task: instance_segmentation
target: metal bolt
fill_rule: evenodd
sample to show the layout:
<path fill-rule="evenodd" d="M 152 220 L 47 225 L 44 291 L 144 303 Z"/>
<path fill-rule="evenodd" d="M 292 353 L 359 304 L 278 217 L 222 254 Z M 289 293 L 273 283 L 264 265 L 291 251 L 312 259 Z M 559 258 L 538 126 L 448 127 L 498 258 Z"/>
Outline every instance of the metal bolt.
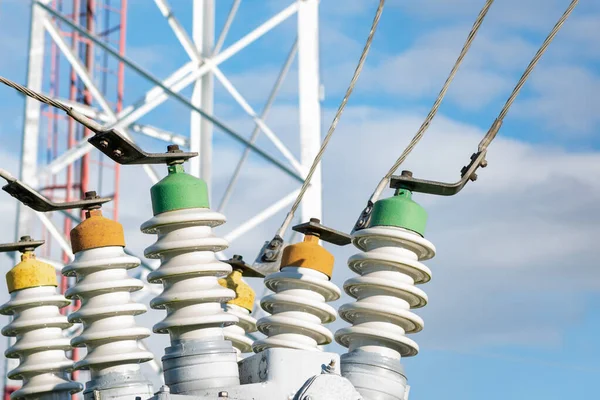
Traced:
<path fill-rule="evenodd" d="M 411 171 L 407 170 L 403 170 L 401 173 L 401 176 L 405 177 L 409 177 L 409 178 L 413 176 L 413 173 Z"/>
<path fill-rule="evenodd" d="M 221 398 L 228 398 L 228 392 L 226 391 L 222 391 L 218 393 L 218 397 Z"/>
<path fill-rule="evenodd" d="M 310 218 L 310 222 L 319 223 L 321 222 L 319 218 Z"/>
<path fill-rule="evenodd" d="M 236 255 L 238 254 L 234 255 L 233 255 L 232 259 L 236 261 L 242 261 L 243 259 L 244 258 L 240 255 Z"/>
<path fill-rule="evenodd" d="M 28 235 L 24 236 L 23 235 L 20 239 L 20 242 L 28 242 L 32 240 L 30 236 Z"/>
<path fill-rule="evenodd" d="M 336 362 L 333 358 L 325 368 L 325 372 L 328 373 L 334 373 L 335 369 Z"/>
<path fill-rule="evenodd" d="M 118 149 L 116 149 L 113 151 L 113 155 L 118 158 L 122 156 L 123 154 L 122 150 Z"/>
<path fill-rule="evenodd" d="M 162 385 L 159 390 L 161 392 L 166 393 L 170 393 L 170 388 L 166 385 Z"/>
<path fill-rule="evenodd" d="M 102 140 L 99 142 L 99 146 L 103 148 L 107 148 L 109 143 L 108 142 L 107 140 Z"/>
<path fill-rule="evenodd" d="M 179 145 L 174 144 L 172 145 L 168 145 L 167 148 L 167 152 L 171 153 L 180 152 L 181 152 Z"/>
<path fill-rule="evenodd" d="M 481 161 L 480 166 L 483 168 L 487 167 L 488 164 L 487 159 L 486 161 L 485 159 Z"/>
<path fill-rule="evenodd" d="M 87 200 L 93 199 L 98 197 L 96 191 L 89 191 L 84 193 L 84 199 Z"/>
<path fill-rule="evenodd" d="M 476 173 L 473 173 L 470 177 L 469 179 L 474 182 L 475 181 L 476 181 L 478 177 Z"/>

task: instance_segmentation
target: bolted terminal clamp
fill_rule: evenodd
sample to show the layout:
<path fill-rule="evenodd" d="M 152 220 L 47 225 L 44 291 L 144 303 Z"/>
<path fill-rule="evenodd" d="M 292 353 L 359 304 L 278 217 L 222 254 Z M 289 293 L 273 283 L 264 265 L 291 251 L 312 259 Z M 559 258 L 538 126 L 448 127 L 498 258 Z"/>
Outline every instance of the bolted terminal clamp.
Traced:
<path fill-rule="evenodd" d="M 270 242 L 266 242 L 262 248 L 253 265 L 253 269 L 261 271 L 265 276 L 271 273 L 279 271 L 284 247 L 284 240 L 277 234 Z M 349 235 L 325 226 L 321 224 L 319 219 L 315 218 L 311 218 L 309 222 L 297 225 L 292 228 L 293 230 L 303 234 L 317 236 L 322 240 L 336 245 L 343 246 L 351 243 L 351 238 Z"/>
<path fill-rule="evenodd" d="M 231 265 L 233 271 L 240 271 L 243 277 L 249 277 L 264 278 L 265 276 L 263 273 L 246 263 L 241 255 L 232 255 L 234 256 L 230 259 L 222 261 L 230 265 Z"/>
<path fill-rule="evenodd" d="M 400 176 L 392 176 L 390 182 L 390 187 L 397 189 L 405 189 L 416 192 L 445 196 L 451 196 L 457 194 L 470 181 L 477 181 L 477 176 L 476 171 L 479 167 L 483 168 L 487 167 L 488 163 L 486 159 L 487 149 L 496 136 L 502 125 L 502 119 L 496 119 L 484 137 L 479 143 L 477 152 L 471 155 L 469 164 L 461 169 L 461 178 L 458 182 L 452 183 L 425 180 L 413 178 L 411 171 L 403 171 Z"/>
<path fill-rule="evenodd" d="M 7 252 L 18 251 L 22 253 L 34 251 L 38 247 L 44 244 L 46 242 L 43 240 L 34 240 L 29 236 L 22 236 L 18 242 L 12 243 L 0 244 L 0 252 Z"/>
<path fill-rule="evenodd" d="M 322 225 L 319 219 L 315 218 L 311 218 L 309 222 L 297 225 L 292 228 L 295 231 L 307 235 L 315 236 L 326 242 L 340 246 L 344 246 L 351 243 L 351 236 L 347 234 Z"/>
<path fill-rule="evenodd" d="M 70 202 L 56 203 L 51 201 L 24 183 L 20 181 L 4 170 L 0 169 L 0 176 L 9 183 L 1 188 L 25 205 L 36 211 L 45 212 L 73 209 L 86 209 L 92 207 L 98 207 L 112 200 L 112 198 L 103 198 L 96 196 L 92 198 L 87 198 L 80 200 Z"/>
<path fill-rule="evenodd" d="M 454 183 L 450 183 L 426 180 L 414 178 L 412 172 L 408 171 L 402 171 L 401 175 L 395 175 L 390 178 L 390 187 L 396 189 L 404 189 L 416 192 L 444 196 L 451 196 L 460 192 L 469 181 L 477 181 L 477 176 L 476 171 L 479 167 L 483 168 L 487 167 L 488 163 L 486 159 L 487 151 L 490 144 L 495 138 L 502 125 L 502 119 L 496 119 L 484 137 L 479 143 L 477 151 L 471 155 L 469 164 L 461 169 L 461 179 Z M 374 203 L 370 199 L 367 205 L 361 214 L 352 231 L 356 231 L 366 228 L 370 221 Z"/>
<path fill-rule="evenodd" d="M 476 170 L 480 167 L 485 168 L 488 164 L 485 158 L 485 151 L 472 154 L 470 163 L 461 169 L 461 178 L 458 182 L 452 183 L 440 182 L 414 178 L 410 171 L 402 171 L 401 175 L 391 177 L 390 183 L 390 187 L 396 189 L 406 189 L 415 192 L 444 196 L 451 196 L 456 194 L 461 191 L 466 184 L 470 181 L 475 181 L 477 178 Z"/>
<path fill-rule="evenodd" d="M 270 241 L 266 241 L 260 251 L 256 259 L 253 264 L 253 268 L 259 271 L 266 276 L 271 273 L 279 271 L 279 267 L 281 260 L 282 250 L 284 246 L 284 241 L 282 237 L 277 235 Z"/>
<path fill-rule="evenodd" d="M 172 145 L 173 151 L 170 150 L 165 153 L 147 153 L 127 139 L 114 129 L 107 129 L 101 125 L 80 113 L 72 109 L 67 114 L 94 132 L 96 134 L 88 139 L 88 142 L 118 164 L 128 165 L 139 164 L 171 164 L 176 162 L 181 163 L 199 154 L 194 152 L 182 152 L 177 145 Z"/>

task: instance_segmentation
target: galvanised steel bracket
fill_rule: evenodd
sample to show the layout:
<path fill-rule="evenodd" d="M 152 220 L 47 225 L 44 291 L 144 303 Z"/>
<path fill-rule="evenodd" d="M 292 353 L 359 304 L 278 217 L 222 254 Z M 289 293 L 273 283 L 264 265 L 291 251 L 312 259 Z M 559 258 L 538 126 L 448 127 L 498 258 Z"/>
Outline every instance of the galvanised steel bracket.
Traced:
<path fill-rule="evenodd" d="M 472 154 L 470 163 L 461 169 L 461 178 L 458 182 L 450 183 L 413 178 L 411 171 L 402 171 L 401 175 L 392 176 L 390 180 L 390 187 L 396 189 L 405 189 L 416 192 L 444 196 L 451 196 L 456 194 L 461 191 L 466 184 L 470 181 L 475 181 L 477 178 L 476 170 L 480 167 L 484 168 L 488 165 L 485 159 L 486 151 L 481 151 L 476 153 Z"/>
<path fill-rule="evenodd" d="M 34 241 L 30 236 L 22 236 L 18 242 L 12 243 L 0 244 L 0 253 L 7 252 L 18 251 L 22 253 L 30 251 L 34 251 L 38 247 L 44 244 L 46 242 L 43 240 Z"/>
<path fill-rule="evenodd" d="M 93 197 L 87 197 L 81 200 L 58 203 L 53 202 L 45 197 L 41 194 L 24 183 L 18 180 L 5 170 L 0 169 L 0 176 L 9 183 L 1 188 L 25 205 L 36 211 L 43 212 L 48 212 L 61 210 L 78 209 L 84 209 L 98 207 L 112 200 L 113 199 L 108 197 L 104 198 L 95 196 L 95 191 Z"/>
<path fill-rule="evenodd" d="M 114 129 L 107 129 L 102 126 L 91 119 L 72 109 L 67 114 L 94 132 L 96 134 L 88 139 L 88 142 L 118 164 L 128 165 L 145 164 L 171 164 L 177 162 L 181 163 L 199 154 L 195 152 L 182 152 L 177 145 L 169 146 L 169 150 L 165 153 L 149 153 L 144 151 L 135 144 L 129 141 Z"/>

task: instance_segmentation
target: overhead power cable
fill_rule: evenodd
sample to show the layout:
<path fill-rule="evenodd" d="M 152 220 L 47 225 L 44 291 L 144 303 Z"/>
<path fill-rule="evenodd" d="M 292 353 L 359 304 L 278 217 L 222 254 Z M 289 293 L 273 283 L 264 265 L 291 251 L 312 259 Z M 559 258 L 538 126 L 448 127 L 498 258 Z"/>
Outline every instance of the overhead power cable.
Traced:
<path fill-rule="evenodd" d="M 62 110 L 68 113 L 72 108 L 60 102 L 41 94 L 29 89 L 28 88 L 10 80 L 4 77 L 0 76 L 0 82 L 24 94 L 41 102 L 51 106 Z"/>
<path fill-rule="evenodd" d="M 494 0 L 487 0 L 485 4 L 479 13 L 464 44 L 460 53 L 434 103 L 431 109 L 420 127 L 407 147 L 382 179 L 370 199 L 370 203 L 374 203 L 389 183 L 389 179 L 412 151 L 424 135 L 436 115 L 441 104 L 448 90 L 450 85 L 458 71 L 475 38 Z"/>
<path fill-rule="evenodd" d="M 473 155 L 484 154 L 490 144 L 496 136 L 509 110 L 535 67 L 567 19 L 571 14 L 579 2 L 579 0 L 572 0 L 567 8 L 550 32 L 521 76 L 497 118 L 496 118 L 479 144 L 477 153 Z M 389 182 L 390 178 L 414 148 L 422 136 L 422 129 L 419 129 L 416 135 L 381 181 L 371 196 L 367 205 L 356 224 L 354 230 L 361 229 L 366 223 L 373 206 Z M 429 115 L 424 124 L 425 127 L 430 121 Z M 465 179 L 464 173 L 470 168 L 466 167 L 463 170 L 463 179 Z M 474 180 L 477 176 L 473 173 L 472 176 L 467 178 Z M 485 166 L 483 163 L 487 164 L 484 159 L 481 166 Z M 438 102 L 435 103 L 439 106 Z"/>
<path fill-rule="evenodd" d="M 25 95 L 35 99 L 41 102 L 65 111 L 71 117 L 81 124 L 94 131 L 101 129 L 109 130 L 112 128 L 101 125 L 79 113 L 71 107 L 58 101 L 44 95 L 36 92 L 7 78 L 0 76 L 0 82 L 12 88 Z M 258 154 L 266 160 L 270 162 L 286 173 L 290 176 L 299 181 L 303 181 L 302 177 L 275 158 L 256 146 L 256 145 L 216 120 L 211 116 L 202 111 L 203 115 L 208 115 L 213 123 L 225 132 L 231 135 L 237 140 Z M 200 109 L 195 111 L 201 111 Z"/>
<path fill-rule="evenodd" d="M 312 178 L 320 162 L 339 121 L 363 68 L 365 62 L 375 34 L 384 6 L 385 0 L 380 0 L 371 27 L 368 37 L 349 85 L 340 105 L 337 110 L 331 124 L 319 150 L 313 161 L 296 199 L 294 202 L 283 223 L 277 232 L 276 237 L 282 237 L 290 224 L 301 201 L 310 184 Z"/>

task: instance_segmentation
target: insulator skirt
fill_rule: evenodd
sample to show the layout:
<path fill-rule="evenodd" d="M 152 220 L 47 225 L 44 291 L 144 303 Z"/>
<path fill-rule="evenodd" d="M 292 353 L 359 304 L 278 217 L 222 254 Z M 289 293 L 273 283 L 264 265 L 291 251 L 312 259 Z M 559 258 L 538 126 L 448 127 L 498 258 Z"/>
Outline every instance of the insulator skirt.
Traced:
<path fill-rule="evenodd" d="M 336 341 L 351 351 L 358 349 L 378 353 L 388 357 L 397 358 L 417 355 L 419 348 L 417 343 L 405 336 L 423 330 L 424 321 L 410 310 L 427 305 L 427 294 L 414 285 L 428 282 L 431 278 L 431 271 L 420 261 L 432 258 L 435 253 L 435 248 L 431 242 L 412 232 L 401 228 L 380 226 L 357 231 L 353 236 L 353 244 L 363 252 L 352 256 L 348 261 L 349 268 L 360 276 L 349 279 L 344 283 L 344 291 L 358 301 L 344 305 L 339 308 L 340 317 L 353 325 L 336 331 Z"/>
<path fill-rule="evenodd" d="M 130 277 L 127 271 L 140 265 L 139 259 L 125 254 L 122 247 L 118 246 L 106 247 L 86 250 L 76 253 L 74 261 L 63 269 L 63 275 L 76 276 L 77 283 L 66 291 L 66 297 L 81 300 L 81 308 L 69 315 L 69 321 L 83 324 L 83 331 L 70 342 L 75 347 L 87 347 L 87 354 L 83 359 L 75 363 L 75 369 L 90 369 L 93 376 L 103 374 L 106 370 L 114 372 L 116 366 L 122 366 L 121 370 L 126 371 L 139 368 L 138 364 L 153 359 L 153 354 L 143 349 L 138 341 L 150 336 L 150 330 L 136 325 L 135 316 L 146 312 L 145 306 L 132 300 L 131 293 L 143 289 L 143 284 L 140 280 Z"/>
<path fill-rule="evenodd" d="M 160 267 L 148 275 L 148 282 L 153 283 L 162 283 L 164 288 L 162 293 L 151 301 L 150 306 L 155 309 L 166 309 L 167 317 L 153 327 L 155 333 L 170 333 L 172 343 L 178 340 L 205 340 L 223 337 L 223 327 L 236 324 L 238 317 L 223 310 L 222 304 L 235 298 L 235 292 L 220 285 L 217 280 L 226 276 L 231 272 L 231 266 L 217 259 L 214 253 L 228 248 L 228 241 L 213 235 L 211 228 L 225 223 L 225 216 L 207 209 L 195 208 L 170 211 L 159 214 L 143 224 L 141 228 L 144 233 L 158 233 L 157 242 L 145 250 L 146 257 L 161 259 Z"/>
<path fill-rule="evenodd" d="M 281 271 L 268 275 L 265 279 L 265 286 L 276 293 L 264 297 L 261 301 L 261 307 L 268 313 L 273 314 L 260 319 L 257 323 L 257 329 L 268 337 L 257 341 L 253 347 L 256 352 L 273 347 L 280 347 L 315 351 L 319 350 L 318 346 L 330 343 L 333 339 L 333 335 L 330 330 L 322 325 L 335 321 L 337 314 L 335 309 L 326 303 L 339 299 L 341 293 L 339 288 L 323 273 L 309 268 L 286 266 Z"/>
<path fill-rule="evenodd" d="M 73 367 L 73 362 L 66 357 L 65 352 L 71 349 L 68 338 L 63 337 L 63 330 L 72 326 L 68 321 L 66 316 L 60 314 L 59 309 L 71 303 L 62 296 L 57 294 L 55 286 L 42 286 L 18 290 L 11 293 L 11 299 L 0 307 L 0 313 L 14 316 L 14 320 L 2 329 L 3 336 L 17 336 L 16 343 L 5 351 L 5 356 L 9 358 L 19 358 L 20 362 L 18 367 L 8 372 L 8 378 L 23 380 L 23 384 L 21 388 L 11 394 L 11 399 L 40 399 L 42 393 L 53 392 L 58 398 L 68 400 L 71 394 L 76 393 L 82 390 L 81 384 L 71 381 L 67 374 Z"/>

